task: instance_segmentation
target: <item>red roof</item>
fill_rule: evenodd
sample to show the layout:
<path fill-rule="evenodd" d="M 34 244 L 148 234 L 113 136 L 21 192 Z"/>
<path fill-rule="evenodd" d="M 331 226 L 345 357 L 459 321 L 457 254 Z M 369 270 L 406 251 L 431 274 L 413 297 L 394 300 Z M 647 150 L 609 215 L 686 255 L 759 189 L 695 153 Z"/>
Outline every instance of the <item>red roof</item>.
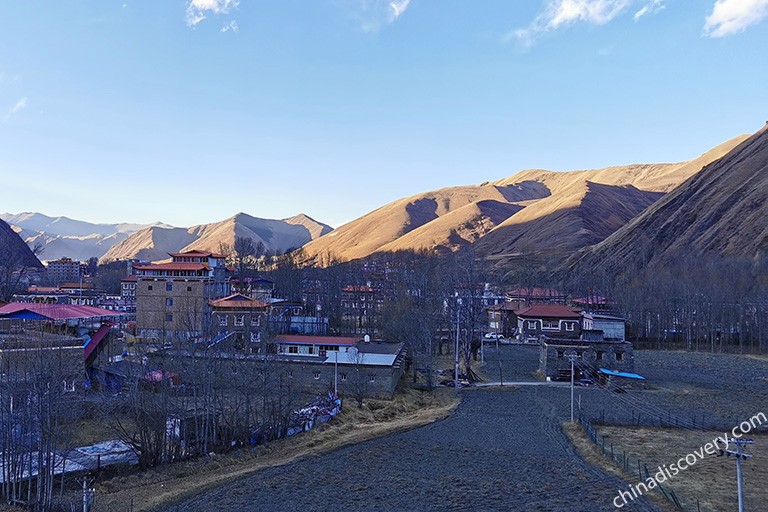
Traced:
<path fill-rule="evenodd" d="M 278 343 L 318 344 L 323 345 L 355 345 L 360 339 L 356 337 L 319 336 L 291 335 L 277 335 L 274 341 Z"/>
<path fill-rule="evenodd" d="M 264 308 L 268 306 L 268 303 L 248 297 L 242 294 L 237 293 L 226 297 L 211 301 L 211 305 L 216 308 Z"/>
<path fill-rule="evenodd" d="M 573 311 L 566 307 L 560 304 L 541 304 L 528 307 L 516 312 L 518 317 L 545 318 L 572 318 L 577 319 L 581 317 L 580 313 Z"/>
<path fill-rule="evenodd" d="M 95 307 L 83 305 L 51 304 L 29 303 L 10 303 L 0 308 L 0 316 L 10 315 L 24 311 L 28 311 L 52 320 L 74 319 L 100 317 L 111 317 L 123 314 L 112 311 Z"/>
<path fill-rule="evenodd" d="M 30 285 L 27 290 L 28 293 L 56 293 L 62 291 L 57 287 L 43 287 L 35 285 Z"/>
<path fill-rule="evenodd" d="M 132 274 L 132 275 L 126 277 L 122 279 L 121 278 L 121 282 L 136 282 L 137 280 L 137 276 Z"/>
<path fill-rule="evenodd" d="M 210 267 L 204 263 L 187 263 L 170 262 L 166 263 L 163 263 L 133 266 L 133 268 L 137 270 L 166 270 L 173 271 L 177 270 L 182 271 L 189 271 L 210 270 Z"/>
<path fill-rule="evenodd" d="M 172 257 L 176 258 L 177 257 L 201 257 L 222 258 L 226 258 L 225 255 L 203 251 L 192 250 L 187 252 L 177 253 L 167 253 Z"/>

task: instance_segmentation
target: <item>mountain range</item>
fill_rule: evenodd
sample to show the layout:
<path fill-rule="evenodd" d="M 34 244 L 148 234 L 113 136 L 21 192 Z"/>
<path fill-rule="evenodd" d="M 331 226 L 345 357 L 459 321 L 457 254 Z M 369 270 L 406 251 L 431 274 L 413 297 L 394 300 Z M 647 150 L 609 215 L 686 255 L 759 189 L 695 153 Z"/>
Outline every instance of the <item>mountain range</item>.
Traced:
<path fill-rule="evenodd" d="M 768 255 L 768 124 L 722 158 L 709 165 L 605 239 L 573 256 L 568 263 L 570 270 L 600 267 L 611 273 L 665 263 L 683 257 L 693 265 L 699 255 L 711 254 L 750 259 L 765 260 Z"/>
<path fill-rule="evenodd" d="M 478 185 L 452 187 L 423 193 L 389 203 L 304 246 L 303 255 L 307 262 L 357 259 L 384 252 L 429 249 L 445 252 L 455 251 L 472 244 L 477 255 L 491 260 L 500 261 L 522 253 L 556 253 L 565 255 L 603 240 L 710 163 L 722 157 L 749 136 L 736 137 L 689 161 L 669 164 L 639 164 L 580 171 L 558 172 L 543 170 L 526 170 L 507 178 Z"/>
<path fill-rule="evenodd" d="M 147 261 L 155 261 L 167 258 L 169 252 L 181 252 L 192 249 L 218 252 L 223 245 L 233 246 L 236 237 L 250 238 L 255 244 L 262 243 L 266 251 L 281 252 L 298 248 L 310 241 L 329 233 L 332 228 L 303 214 L 280 220 L 257 218 L 244 213 L 239 213 L 223 221 L 198 225 L 187 228 L 177 228 L 158 226 L 149 226 L 135 232 L 124 240 L 110 248 L 102 257 L 101 261 L 124 259 L 139 259 Z"/>

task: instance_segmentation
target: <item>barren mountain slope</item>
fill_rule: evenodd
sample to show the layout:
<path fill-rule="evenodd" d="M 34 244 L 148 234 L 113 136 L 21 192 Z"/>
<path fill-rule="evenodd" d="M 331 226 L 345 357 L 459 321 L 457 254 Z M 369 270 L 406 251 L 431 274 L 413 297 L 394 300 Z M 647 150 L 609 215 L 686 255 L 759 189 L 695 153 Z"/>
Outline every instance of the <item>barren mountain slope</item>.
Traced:
<path fill-rule="evenodd" d="M 329 234 L 306 245 L 304 251 L 307 259 L 322 259 L 325 255 L 334 254 L 344 259 L 353 259 L 365 257 L 379 250 L 384 246 L 413 231 L 453 211 L 470 204 L 487 200 L 505 203 L 546 197 L 550 192 L 542 185 L 535 182 L 523 182 L 509 187 L 497 187 L 492 184 L 454 187 L 420 194 L 392 202 L 358 219 L 340 227 Z M 439 228 L 435 228 L 431 235 L 439 240 L 448 240 L 451 231 L 457 226 L 448 225 L 443 233 L 438 233 Z"/>
<path fill-rule="evenodd" d="M 11 272 L 22 266 L 40 268 L 43 266 L 29 247 L 13 229 L 4 221 L 0 219 L 0 266 L 10 266 Z M 7 276 L 10 277 L 10 273 L 6 272 Z"/>
<path fill-rule="evenodd" d="M 768 127 L 765 127 L 721 159 L 710 164 L 679 187 L 656 203 L 604 241 L 586 250 L 569 262 L 569 268 L 588 268 L 598 266 L 614 272 L 669 260 L 679 256 L 691 257 L 706 253 L 750 257 L 768 252 Z"/>
<path fill-rule="evenodd" d="M 167 258 L 169 252 L 177 252 L 195 249 L 215 252 L 224 244 L 232 246 L 236 237 L 244 237 L 252 239 L 255 243 L 262 242 L 266 250 L 275 251 L 284 251 L 301 246 L 314 238 L 330 231 L 330 227 L 302 214 L 284 220 L 260 219 L 241 212 L 234 216 L 223 221 L 184 228 L 165 229 L 152 227 L 139 231 L 107 252 L 102 259 L 129 259 L 133 258 L 155 261 Z"/>
<path fill-rule="evenodd" d="M 417 250 L 429 250 L 434 249 L 440 252 L 449 252 L 459 247 L 475 242 L 499 224 L 523 208 L 515 204 L 490 200 L 483 200 L 465 205 L 413 230 L 391 242 L 379 248 L 379 251 Z"/>
<path fill-rule="evenodd" d="M 476 186 L 453 187 L 425 193 L 395 201 L 365 215 L 312 242 L 303 248 L 308 261 L 323 262 L 330 255 L 343 260 L 363 258 L 376 252 L 433 248 L 440 250 L 456 250 L 465 245 L 476 241 L 484 254 L 496 254 L 522 249 L 520 242 L 524 243 L 526 250 L 536 251 L 545 247 L 580 248 L 585 243 L 595 243 L 614 231 L 660 196 L 682 182 L 704 165 L 721 156 L 745 138 L 736 137 L 691 161 L 671 164 L 637 164 L 593 170 L 558 172 L 537 169 L 522 171 L 508 178 Z M 514 226 L 536 221 L 535 232 L 523 237 Z M 483 207 L 458 211 L 481 201 L 492 201 Z M 579 202 L 591 197 L 592 203 L 581 207 Z M 510 214 L 508 219 L 500 219 L 501 212 Z M 612 211 L 601 210 L 600 204 L 608 206 Z M 509 204 L 512 208 L 500 208 L 499 204 Z M 614 187 L 606 189 L 598 188 L 600 184 Z M 592 185 L 591 194 L 587 195 L 589 181 Z M 549 238 L 535 234 L 544 232 Z"/>
<path fill-rule="evenodd" d="M 569 251 L 593 244 L 605 238 L 661 197 L 662 193 L 642 191 L 630 185 L 616 186 L 594 183 L 588 181 L 575 183 L 559 193 L 539 201 L 512 216 L 491 231 L 476 244 L 476 254 L 484 256 L 533 252 L 544 250 L 563 252 Z"/>

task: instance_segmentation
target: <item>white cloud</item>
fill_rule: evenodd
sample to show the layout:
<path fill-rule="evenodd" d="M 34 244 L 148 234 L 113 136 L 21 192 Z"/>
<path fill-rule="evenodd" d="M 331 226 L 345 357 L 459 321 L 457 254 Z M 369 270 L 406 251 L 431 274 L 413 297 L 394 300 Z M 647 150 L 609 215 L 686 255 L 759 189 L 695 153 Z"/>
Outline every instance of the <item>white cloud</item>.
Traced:
<path fill-rule="evenodd" d="M 239 0 L 189 0 L 187 4 L 186 15 L 186 22 L 189 27 L 194 27 L 206 18 L 208 13 L 219 14 L 226 14 L 239 6 Z"/>
<path fill-rule="evenodd" d="M 598 25 L 602 25 L 611 21 L 619 15 L 631 4 L 633 0 L 547 0 L 545 8 L 533 21 L 528 27 L 511 31 L 503 38 L 507 40 L 516 39 L 527 45 L 532 44 L 540 35 L 577 22 L 584 22 Z"/>
<path fill-rule="evenodd" d="M 26 95 L 19 100 L 16 103 L 7 113 L 4 120 L 7 121 L 15 114 L 27 107 L 27 100 L 28 102 Z"/>
<path fill-rule="evenodd" d="M 665 9 L 664 0 L 652 0 L 647 3 L 634 14 L 633 19 L 636 21 L 642 17 L 649 14 L 656 14 Z"/>
<path fill-rule="evenodd" d="M 706 35 L 710 37 L 721 37 L 738 33 L 743 31 L 748 27 L 761 21 L 768 16 L 768 0 L 717 0 L 713 7 L 712 13 L 706 18 L 704 30 Z"/>
<path fill-rule="evenodd" d="M 360 24 L 361 29 L 365 32 L 376 32 L 385 26 L 393 23 L 401 17 L 409 7 L 411 0 L 343 0 L 341 2 L 352 15 Z"/>
<path fill-rule="evenodd" d="M 230 31 L 234 32 L 238 32 L 239 28 L 239 27 L 236 20 L 233 20 L 228 23 L 223 26 L 222 25 L 221 32 L 224 33 Z"/>

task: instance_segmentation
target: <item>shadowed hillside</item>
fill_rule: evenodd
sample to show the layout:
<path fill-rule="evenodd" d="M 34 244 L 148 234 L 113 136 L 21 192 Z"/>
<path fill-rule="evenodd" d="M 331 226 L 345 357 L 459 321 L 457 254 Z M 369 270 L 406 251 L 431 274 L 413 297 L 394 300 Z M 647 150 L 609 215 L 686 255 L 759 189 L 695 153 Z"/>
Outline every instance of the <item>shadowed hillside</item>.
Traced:
<path fill-rule="evenodd" d="M 440 252 L 454 251 L 476 243 L 478 256 L 491 257 L 503 266 L 506 255 L 555 249 L 566 253 L 600 241 L 615 231 L 659 198 L 700 170 L 702 166 L 720 157 L 747 137 L 740 136 L 726 142 L 691 161 L 672 164 L 637 164 L 593 170 L 558 172 L 542 170 L 526 170 L 505 179 L 479 185 L 446 188 L 401 199 L 381 207 L 306 245 L 303 249 L 303 256 L 308 262 L 317 263 L 333 260 L 353 260 L 383 252 L 434 249 Z"/>
<path fill-rule="evenodd" d="M 768 255 L 768 147 L 768 127 L 764 127 L 721 159 L 712 163 L 605 240 L 572 259 L 568 265 L 569 270 L 599 267 L 613 274 L 669 261 L 681 257 L 690 258 L 700 254 L 710 254 L 751 258 Z"/>

